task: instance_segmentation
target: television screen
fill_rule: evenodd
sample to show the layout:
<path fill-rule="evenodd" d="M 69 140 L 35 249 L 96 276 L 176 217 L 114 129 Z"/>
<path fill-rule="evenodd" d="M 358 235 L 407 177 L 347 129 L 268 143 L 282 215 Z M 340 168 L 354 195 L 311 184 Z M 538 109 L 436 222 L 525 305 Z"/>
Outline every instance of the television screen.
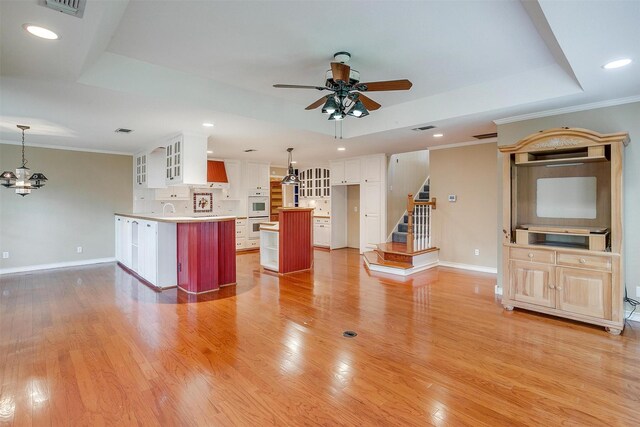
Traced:
<path fill-rule="evenodd" d="M 597 215 L 596 200 L 597 190 L 597 181 L 596 177 L 562 177 L 560 178 L 541 178 L 537 180 L 537 201 L 536 212 L 538 217 L 553 218 L 595 219 Z"/>

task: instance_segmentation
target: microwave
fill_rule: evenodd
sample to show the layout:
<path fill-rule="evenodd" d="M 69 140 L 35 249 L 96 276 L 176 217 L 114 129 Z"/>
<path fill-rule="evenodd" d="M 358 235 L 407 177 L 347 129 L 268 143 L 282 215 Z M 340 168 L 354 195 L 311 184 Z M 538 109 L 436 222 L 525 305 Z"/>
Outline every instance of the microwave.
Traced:
<path fill-rule="evenodd" d="M 248 217 L 268 217 L 270 208 L 269 203 L 269 197 L 265 196 L 248 196 Z"/>

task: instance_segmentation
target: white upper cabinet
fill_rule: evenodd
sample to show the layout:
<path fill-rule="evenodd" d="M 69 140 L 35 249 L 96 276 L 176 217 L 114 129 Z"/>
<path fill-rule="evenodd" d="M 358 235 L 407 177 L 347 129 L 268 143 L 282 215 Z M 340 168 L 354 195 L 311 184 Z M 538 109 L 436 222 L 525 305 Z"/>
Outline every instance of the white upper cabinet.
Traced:
<path fill-rule="evenodd" d="M 331 176 L 331 185 L 340 185 L 359 184 L 360 182 L 361 162 L 359 158 L 354 159 L 334 161 L 330 162 Z"/>
<path fill-rule="evenodd" d="M 199 185 L 206 184 L 207 180 L 207 138 L 203 136 L 193 135 L 182 133 L 166 140 L 165 157 L 165 177 L 166 185 Z"/>
<path fill-rule="evenodd" d="M 140 152 L 134 156 L 134 178 L 135 176 L 134 188 L 162 188 L 166 187 L 164 176 L 165 169 L 164 165 L 165 155 L 165 151 L 161 148 L 150 151 Z"/>
<path fill-rule="evenodd" d="M 147 154 L 144 152 L 135 155 L 134 160 L 134 169 L 135 181 L 136 187 L 141 188 L 146 188 L 147 184 Z"/>
<path fill-rule="evenodd" d="M 330 197 L 330 177 L 331 173 L 329 169 L 320 167 L 315 167 L 304 170 L 300 172 L 299 177 L 301 181 L 301 197 L 312 198 Z"/>
<path fill-rule="evenodd" d="M 377 182 L 382 181 L 382 176 L 385 172 L 386 157 L 382 155 L 376 155 L 374 156 L 368 156 L 362 158 L 362 181 L 367 182 Z"/>
<path fill-rule="evenodd" d="M 269 190 L 270 165 L 267 163 L 247 162 L 244 175 L 246 183 L 246 189 L 250 190 L 254 189 L 258 189 Z"/>

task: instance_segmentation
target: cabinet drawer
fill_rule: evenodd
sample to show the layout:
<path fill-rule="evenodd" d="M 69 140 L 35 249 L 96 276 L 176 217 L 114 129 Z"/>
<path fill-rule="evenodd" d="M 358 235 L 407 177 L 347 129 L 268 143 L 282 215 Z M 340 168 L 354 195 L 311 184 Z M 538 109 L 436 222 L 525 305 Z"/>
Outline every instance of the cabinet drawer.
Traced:
<path fill-rule="evenodd" d="M 246 226 L 237 226 L 236 229 L 236 237 L 246 237 Z"/>
<path fill-rule="evenodd" d="M 246 219 L 236 219 L 236 226 L 238 227 L 242 226 L 246 226 Z"/>
<path fill-rule="evenodd" d="M 258 239 L 248 239 L 246 242 L 246 246 L 244 247 L 251 248 L 259 248 L 260 244 L 260 240 Z"/>
<path fill-rule="evenodd" d="M 611 258 L 591 255 L 586 255 L 569 253 L 557 252 L 557 264 L 559 265 L 582 268 L 593 269 L 605 271 L 611 271 Z"/>
<path fill-rule="evenodd" d="M 242 249 L 246 247 L 246 240 L 244 239 L 236 239 L 236 250 Z"/>
<path fill-rule="evenodd" d="M 531 249 L 519 248 L 510 248 L 510 259 L 528 261 L 532 261 L 540 263 L 544 263 L 555 264 L 555 251 L 548 251 Z"/>

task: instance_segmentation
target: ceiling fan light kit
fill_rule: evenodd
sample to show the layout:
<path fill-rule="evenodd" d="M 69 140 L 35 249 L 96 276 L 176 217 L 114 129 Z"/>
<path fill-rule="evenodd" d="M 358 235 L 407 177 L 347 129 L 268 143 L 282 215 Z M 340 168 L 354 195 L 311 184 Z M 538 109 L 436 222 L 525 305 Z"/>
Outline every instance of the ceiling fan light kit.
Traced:
<path fill-rule="evenodd" d="M 328 120 L 341 120 L 347 115 L 358 118 L 367 117 L 370 111 L 378 109 L 382 106 L 360 92 L 408 90 L 413 86 L 411 82 L 407 79 L 374 82 L 360 83 L 360 73 L 344 63 L 351 59 L 350 53 L 341 51 L 334 54 L 334 60 L 331 64 L 331 69 L 326 73 L 325 87 L 317 86 L 294 85 L 284 84 L 274 84 L 275 88 L 286 88 L 326 90 L 334 93 L 323 97 L 306 107 L 308 111 L 322 106 L 322 113 L 329 114 Z"/>

